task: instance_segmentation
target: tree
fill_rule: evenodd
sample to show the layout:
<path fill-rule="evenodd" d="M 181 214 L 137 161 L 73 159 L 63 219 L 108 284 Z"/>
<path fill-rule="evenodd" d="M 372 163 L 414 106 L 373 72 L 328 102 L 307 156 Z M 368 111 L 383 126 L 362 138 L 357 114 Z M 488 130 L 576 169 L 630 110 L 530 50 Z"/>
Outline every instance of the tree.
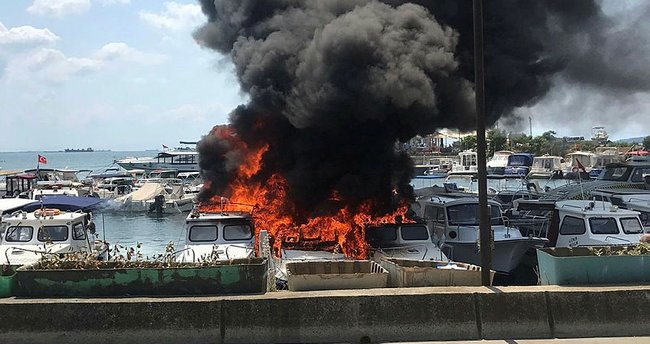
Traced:
<path fill-rule="evenodd" d="M 487 132 L 487 140 L 489 143 L 487 155 L 490 156 L 494 155 L 494 152 L 506 149 L 508 140 L 505 132 L 501 131 L 497 129 L 492 129 Z"/>
<path fill-rule="evenodd" d="M 650 149 L 650 136 L 646 136 L 643 141 L 643 145 L 646 150 Z"/>
<path fill-rule="evenodd" d="M 462 138 L 461 137 L 460 144 L 460 149 L 463 150 L 475 150 L 477 145 L 477 137 L 474 135 L 469 135 Z"/>

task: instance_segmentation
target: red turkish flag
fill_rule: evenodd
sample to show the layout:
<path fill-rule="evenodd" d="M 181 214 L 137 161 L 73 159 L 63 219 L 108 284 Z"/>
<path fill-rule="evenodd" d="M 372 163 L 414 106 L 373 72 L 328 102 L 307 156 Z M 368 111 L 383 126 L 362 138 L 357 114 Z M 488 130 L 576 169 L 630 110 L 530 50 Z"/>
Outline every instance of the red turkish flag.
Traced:
<path fill-rule="evenodd" d="M 42 156 L 43 155 L 38 155 L 38 163 L 41 164 L 47 164 L 47 161 L 46 157 Z"/>

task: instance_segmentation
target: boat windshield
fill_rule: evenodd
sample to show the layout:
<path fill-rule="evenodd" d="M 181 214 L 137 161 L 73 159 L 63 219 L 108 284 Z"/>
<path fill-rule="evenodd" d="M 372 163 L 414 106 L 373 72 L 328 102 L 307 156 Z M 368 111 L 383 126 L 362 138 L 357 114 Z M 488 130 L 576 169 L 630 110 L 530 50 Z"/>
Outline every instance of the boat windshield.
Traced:
<path fill-rule="evenodd" d="M 512 155 L 508 157 L 508 165 L 511 166 L 530 166 L 531 162 L 530 163 L 531 158 L 529 156 L 521 155 Z"/>
<path fill-rule="evenodd" d="M 598 180 L 619 181 L 627 181 L 632 171 L 633 167 L 627 166 L 613 166 L 609 167 L 606 167 L 604 171 L 597 177 Z"/>
<path fill-rule="evenodd" d="M 54 242 L 63 241 L 67 241 L 68 237 L 68 227 L 64 225 L 57 226 L 46 226 L 39 228 L 37 239 L 42 242 L 47 242 L 51 241 Z"/>
<path fill-rule="evenodd" d="M 244 224 L 235 224 L 231 225 L 227 225 L 223 227 L 223 235 L 225 240 L 229 241 L 244 240 L 250 240 L 253 235 L 250 225 Z"/>
<path fill-rule="evenodd" d="M 403 240 L 411 241 L 412 240 L 429 240 L 429 235 L 427 227 L 423 225 L 405 225 L 401 227 L 401 236 Z"/>
<path fill-rule="evenodd" d="M 447 212 L 449 225 L 478 226 L 480 221 L 479 210 L 478 203 L 471 203 L 467 204 L 463 204 L 451 206 L 447 208 Z M 489 205 L 490 211 L 491 225 L 503 225 L 503 221 L 499 207 L 493 205 Z"/>
<path fill-rule="evenodd" d="M 12 226 L 7 229 L 6 237 L 5 235 L 5 241 L 10 242 L 27 242 L 31 241 L 33 234 L 33 227 L 29 226 Z"/>

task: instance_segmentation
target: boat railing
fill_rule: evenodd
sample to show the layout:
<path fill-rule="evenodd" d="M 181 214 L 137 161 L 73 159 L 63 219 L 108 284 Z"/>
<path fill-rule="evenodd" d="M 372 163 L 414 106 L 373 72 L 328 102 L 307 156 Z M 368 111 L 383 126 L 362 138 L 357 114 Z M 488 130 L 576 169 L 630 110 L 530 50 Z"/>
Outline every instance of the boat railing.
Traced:
<path fill-rule="evenodd" d="M 231 245 L 226 246 L 225 253 L 227 259 L 229 260 L 231 259 L 229 255 L 228 250 L 233 247 L 240 248 L 247 250 L 251 248 L 249 246 L 245 246 L 234 244 L 233 244 Z M 249 256 L 255 251 L 252 250 L 246 255 Z"/>
<path fill-rule="evenodd" d="M 191 252 L 192 254 L 192 263 L 195 263 L 196 261 L 196 255 L 194 249 L 190 247 L 186 248 L 184 248 L 184 249 L 172 252 L 171 255 L 172 257 L 176 257 L 177 254 L 184 252 Z"/>
<path fill-rule="evenodd" d="M 35 250 L 29 249 L 13 246 L 11 246 L 6 249 L 4 253 L 6 259 L 7 265 L 11 265 L 10 262 L 9 256 L 8 254 L 9 250 L 16 251 L 21 251 L 28 252 L 45 255 L 46 254 L 52 254 L 51 250 Z"/>

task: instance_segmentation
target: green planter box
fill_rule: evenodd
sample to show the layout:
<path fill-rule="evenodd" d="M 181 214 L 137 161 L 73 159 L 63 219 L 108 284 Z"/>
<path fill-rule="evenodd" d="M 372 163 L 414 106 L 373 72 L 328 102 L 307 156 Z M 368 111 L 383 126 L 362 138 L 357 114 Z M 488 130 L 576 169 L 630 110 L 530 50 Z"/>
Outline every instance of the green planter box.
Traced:
<path fill-rule="evenodd" d="M 116 264 L 112 262 L 105 263 L 100 269 L 81 270 L 77 269 L 45 270 L 39 268 L 38 264 L 21 267 L 16 271 L 14 292 L 16 296 L 41 297 L 117 296 L 198 295 L 265 293 L 267 286 L 267 260 L 260 258 L 227 261 L 217 265 L 202 267 L 197 265 L 173 268 L 113 268 Z"/>
<path fill-rule="evenodd" d="M 545 248 L 537 250 L 541 285 L 571 285 L 606 284 L 650 283 L 650 255 L 596 255 L 592 249 L 599 250 L 611 249 L 613 252 L 624 249 L 623 247 L 613 248 L 595 247 L 591 249 L 584 247 L 575 248 Z"/>
<path fill-rule="evenodd" d="M 14 279 L 15 271 L 12 267 L 9 269 L 0 271 L 0 298 L 3 298 L 13 296 L 13 293 L 15 281 Z"/>

